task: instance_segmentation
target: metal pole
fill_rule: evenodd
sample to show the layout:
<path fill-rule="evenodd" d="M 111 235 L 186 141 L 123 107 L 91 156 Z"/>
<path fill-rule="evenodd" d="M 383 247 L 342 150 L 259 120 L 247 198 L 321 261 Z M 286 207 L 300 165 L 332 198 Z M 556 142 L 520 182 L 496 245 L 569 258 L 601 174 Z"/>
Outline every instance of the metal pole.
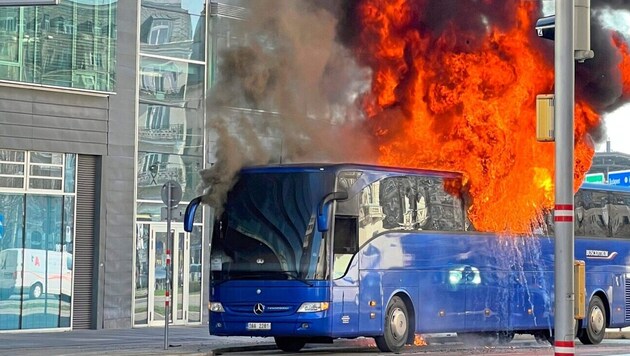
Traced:
<path fill-rule="evenodd" d="M 165 278 L 166 282 L 165 301 L 165 317 L 164 340 L 164 350 L 168 350 L 168 328 L 170 316 L 170 277 L 171 255 L 171 230 L 172 208 L 172 185 L 170 181 L 167 184 L 167 218 L 166 259 L 166 269 Z"/>
<path fill-rule="evenodd" d="M 573 311 L 574 305 L 573 270 L 574 260 L 574 227 L 573 223 L 574 211 L 573 181 L 574 143 L 574 96 L 575 74 L 574 51 L 574 0 L 556 0 L 555 49 L 555 128 L 556 134 L 555 159 L 555 212 L 554 216 L 555 230 L 555 282 L 554 349 L 555 355 L 574 355 L 575 350 L 574 341 L 575 336 Z"/>

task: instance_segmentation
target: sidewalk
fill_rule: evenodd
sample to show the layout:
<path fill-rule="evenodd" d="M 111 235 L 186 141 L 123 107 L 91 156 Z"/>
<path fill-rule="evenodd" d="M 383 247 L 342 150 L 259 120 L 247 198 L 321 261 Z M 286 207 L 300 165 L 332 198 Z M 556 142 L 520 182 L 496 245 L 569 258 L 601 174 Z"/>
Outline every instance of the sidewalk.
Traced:
<path fill-rule="evenodd" d="M 276 348 L 272 338 L 226 337 L 209 336 L 207 326 L 191 327 L 170 326 L 168 337 L 169 345 L 168 349 L 164 351 L 164 327 L 124 329 L 81 330 L 61 332 L 38 332 L 0 333 L 0 355 L 38 356 L 43 355 L 85 355 L 89 356 L 118 355 L 187 355 L 202 356 L 213 355 L 215 351 L 227 348 L 255 347 L 260 348 Z"/>
<path fill-rule="evenodd" d="M 164 327 L 123 329 L 80 330 L 67 331 L 0 333 L 0 356 L 18 355 L 23 356 L 59 356 L 63 355 L 74 356 L 80 355 L 93 356 L 113 355 L 136 356 L 161 355 L 176 355 L 211 356 L 222 351 L 247 348 L 247 350 L 260 349 L 275 349 L 273 338 L 235 337 L 227 337 L 209 336 L 207 326 L 192 327 L 188 326 L 169 326 L 169 348 L 164 351 Z M 630 328 L 623 329 L 607 329 L 606 339 L 630 339 Z M 340 340 L 336 345 L 354 345 L 361 340 Z M 455 336 L 450 334 L 444 338 L 444 342 L 456 342 Z M 532 338 L 524 335 L 518 338 Z"/>

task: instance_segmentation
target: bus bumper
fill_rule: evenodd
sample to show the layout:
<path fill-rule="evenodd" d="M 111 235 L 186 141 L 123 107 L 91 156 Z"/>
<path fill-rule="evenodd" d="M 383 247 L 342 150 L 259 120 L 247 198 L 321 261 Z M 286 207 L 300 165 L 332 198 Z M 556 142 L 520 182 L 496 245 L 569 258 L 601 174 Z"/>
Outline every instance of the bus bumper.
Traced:
<path fill-rule="evenodd" d="M 210 312 L 209 330 L 211 335 L 224 336 L 292 336 L 312 337 L 331 336 L 331 326 L 328 311 L 323 312 L 303 313 L 299 313 L 288 316 L 278 317 L 271 317 L 259 316 L 253 317 L 229 315 L 228 313 L 220 313 Z"/>

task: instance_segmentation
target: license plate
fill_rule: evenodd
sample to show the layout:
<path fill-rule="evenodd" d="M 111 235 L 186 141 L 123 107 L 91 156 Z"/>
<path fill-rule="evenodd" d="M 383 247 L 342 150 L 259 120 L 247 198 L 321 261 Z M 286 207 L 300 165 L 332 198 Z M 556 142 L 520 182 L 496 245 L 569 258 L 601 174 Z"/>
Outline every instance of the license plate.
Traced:
<path fill-rule="evenodd" d="M 270 330 L 271 328 L 271 323 L 257 322 L 251 322 L 247 323 L 247 329 L 250 330 Z"/>

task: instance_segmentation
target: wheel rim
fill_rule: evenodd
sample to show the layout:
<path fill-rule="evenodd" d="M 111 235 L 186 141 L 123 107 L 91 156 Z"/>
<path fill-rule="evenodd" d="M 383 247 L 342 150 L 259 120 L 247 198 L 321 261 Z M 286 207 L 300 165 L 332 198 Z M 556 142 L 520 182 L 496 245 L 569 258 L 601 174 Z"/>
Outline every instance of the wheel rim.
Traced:
<path fill-rule="evenodd" d="M 35 285 L 34 287 L 33 294 L 34 298 L 39 298 L 41 295 L 41 289 L 40 285 Z"/>
<path fill-rule="evenodd" d="M 407 319 L 404 312 L 400 308 L 396 308 L 391 314 L 390 323 L 390 328 L 392 335 L 394 339 L 399 340 L 404 337 L 407 330 Z"/>
<path fill-rule="evenodd" d="M 604 315 L 602 309 L 597 306 L 595 306 L 591 311 L 589 322 L 590 328 L 595 334 L 599 334 L 604 328 Z"/>

